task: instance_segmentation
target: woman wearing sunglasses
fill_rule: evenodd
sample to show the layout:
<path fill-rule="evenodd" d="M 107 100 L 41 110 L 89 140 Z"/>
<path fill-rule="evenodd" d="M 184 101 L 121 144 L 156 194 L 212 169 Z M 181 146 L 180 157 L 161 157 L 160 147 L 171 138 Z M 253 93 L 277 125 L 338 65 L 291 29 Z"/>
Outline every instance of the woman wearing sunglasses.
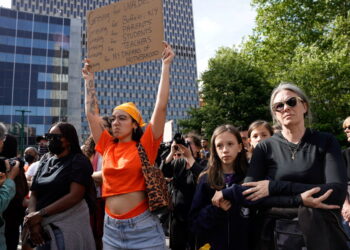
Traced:
<path fill-rule="evenodd" d="M 346 193 L 346 172 L 339 145 L 334 136 L 330 134 L 316 131 L 305 127 L 306 120 L 310 120 L 310 105 L 308 99 L 302 90 L 293 84 L 285 83 L 275 88 L 272 93 L 270 101 L 270 107 L 273 118 L 281 127 L 281 132 L 276 133 L 272 137 L 261 142 L 255 148 L 244 186 L 251 187 L 243 193 L 248 200 L 254 201 L 264 198 L 259 203 L 262 228 L 257 240 L 260 249 L 277 249 L 316 249 L 347 249 L 345 234 L 341 227 L 340 209 L 344 201 Z M 293 227 L 293 237 L 290 233 L 289 227 Z"/>
<path fill-rule="evenodd" d="M 50 155 L 41 160 L 36 174 L 34 177 L 31 188 L 32 191 L 29 203 L 28 210 L 29 214 L 25 217 L 24 230 L 23 236 L 27 244 L 33 245 L 37 245 L 37 250 L 55 249 L 62 250 L 74 249 L 81 250 L 95 250 L 95 244 L 90 225 L 88 204 L 93 202 L 88 194 L 91 187 L 93 170 L 90 162 L 88 158 L 82 154 L 77 133 L 72 124 L 62 122 L 53 125 L 49 131 L 45 136 L 48 141 L 48 147 Z"/>

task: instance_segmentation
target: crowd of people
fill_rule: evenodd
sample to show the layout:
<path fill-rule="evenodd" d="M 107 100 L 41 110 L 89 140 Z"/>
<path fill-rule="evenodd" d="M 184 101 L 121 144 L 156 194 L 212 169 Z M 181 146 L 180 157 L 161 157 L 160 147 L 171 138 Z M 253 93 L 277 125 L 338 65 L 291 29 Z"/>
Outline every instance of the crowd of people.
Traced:
<path fill-rule="evenodd" d="M 217 127 L 212 135 L 200 136 L 194 133 L 176 134 L 172 142 L 160 151 L 170 89 L 170 70 L 175 54 L 169 44 L 164 43 L 160 81 L 155 106 L 149 122 L 145 123 L 137 106 L 130 102 L 117 105 L 110 116 L 100 116 L 91 63 L 87 58 L 81 73 L 85 82 L 85 110 L 91 133 L 90 137 L 81 145 L 75 127 L 67 122 L 54 123 L 46 134 L 37 138 L 38 147 L 27 147 L 22 158 L 18 156 L 16 139 L 8 133 L 4 124 L 0 124 L 0 249 L 16 250 L 21 235 L 22 249 L 94 250 L 138 249 L 147 250 L 166 249 L 166 234 L 170 240 L 170 249 L 179 250 L 207 249 L 230 250 L 257 250 L 292 249 L 343 250 L 349 248 L 350 224 L 350 203 L 347 185 L 350 174 L 350 147 L 342 152 L 339 143 L 331 134 L 310 129 L 311 115 L 310 102 L 304 92 L 294 84 L 284 83 L 274 88 L 270 100 L 270 109 L 274 127 L 269 122 L 256 119 L 245 132 L 229 124 L 224 124 Z M 145 161 L 160 169 L 168 188 L 169 202 L 166 210 L 152 212 L 144 170 Z M 350 116 L 343 123 L 344 131 L 350 143 Z"/>

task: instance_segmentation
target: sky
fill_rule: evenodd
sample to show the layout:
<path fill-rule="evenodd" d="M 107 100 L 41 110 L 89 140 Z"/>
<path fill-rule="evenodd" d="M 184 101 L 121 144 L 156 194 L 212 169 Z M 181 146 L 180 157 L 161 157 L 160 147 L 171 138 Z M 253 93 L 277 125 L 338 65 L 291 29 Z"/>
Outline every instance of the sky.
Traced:
<path fill-rule="evenodd" d="M 209 59 L 215 56 L 217 49 L 223 46 L 230 47 L 241 44 L 242 40 L 252 34 L 253 27 L 255 26 L 255 20 L 256 12 L 250 4 L 250 0 L 192 0 L 193 5 L 194 25 L 196 45 L 197 64 L 198 76 L 205 70 L 207 69 L 207 64 Z"/>
<path fill-rule="evenodd" d="M 250 0 L 192 0 L 193 8 L 194 22 L 197 62 L 197 66 L 198 76 L 207 69 L 207 64 L 209 59 L 215 56 L 216 50 L 222 46 L 226 46 L 230 47 L 241 44 L 242 40 L 250 35 L 255 24 L 256 11 L 250 6 Z M 0 0 L 0 6 L 11 8 L 11 0 Z"/>

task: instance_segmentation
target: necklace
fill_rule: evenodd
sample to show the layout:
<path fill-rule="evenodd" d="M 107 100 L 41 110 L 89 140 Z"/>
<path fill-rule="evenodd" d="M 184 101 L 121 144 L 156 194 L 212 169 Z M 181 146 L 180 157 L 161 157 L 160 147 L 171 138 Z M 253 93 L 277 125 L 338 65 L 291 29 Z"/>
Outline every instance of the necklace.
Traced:
<path fill-rule="evenodd" d="M 297 152 L 299 148 L 299 146 L 301 142 L 301 141 L 298 142 L 295 147 L 291 146 L 289 141 L 286 140 L 287 142 L 288 147 L 291 152 L 291 159 L 294 160 L 295 160 L 295 157 Z"/>

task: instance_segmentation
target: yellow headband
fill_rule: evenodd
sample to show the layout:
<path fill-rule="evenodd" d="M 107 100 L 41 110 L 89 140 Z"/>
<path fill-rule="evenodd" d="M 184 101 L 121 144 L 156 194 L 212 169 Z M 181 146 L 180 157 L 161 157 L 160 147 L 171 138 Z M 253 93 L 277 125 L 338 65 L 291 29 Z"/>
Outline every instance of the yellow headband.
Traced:
<path fill-rule="evenodd" d="M 146 125 L 143 120 L 141 115 L 135 104 L 131 102 L 126 102 L 128 103 L 124 103 L 114 108 L 114 110 L 120 110 L 124 111 L 130 115 L 138 124 L 141 128 L 142 127 Z"/>

